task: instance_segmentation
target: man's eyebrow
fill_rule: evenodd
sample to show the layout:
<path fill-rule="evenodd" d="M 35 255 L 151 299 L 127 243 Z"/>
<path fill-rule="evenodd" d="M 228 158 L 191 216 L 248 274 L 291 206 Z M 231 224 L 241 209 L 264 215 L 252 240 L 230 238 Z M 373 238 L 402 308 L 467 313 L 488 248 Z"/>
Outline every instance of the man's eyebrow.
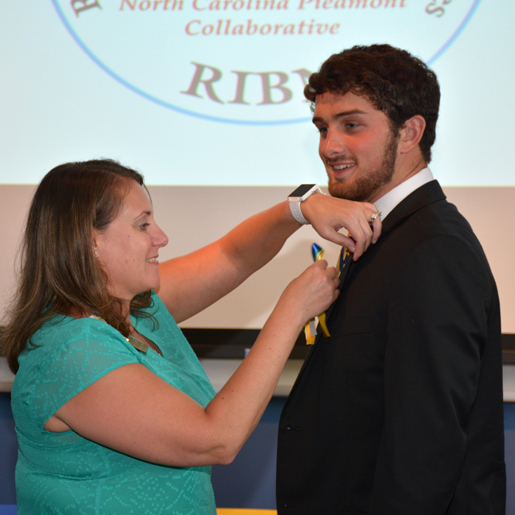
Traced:
<path fill-rule="evenodd" d="M 339 119 L 346 116 L 354 115 L 358 114 L 359 115 L 363 115 L 367 114 L 366 112 L 359 109 L 351 109 L 353 110 L 343 111 L 331 117 L 334 119 Z M 316 124 L 318 122 L 324 122 L 324 119 L 320 117 L 313 117 L 312 122 L 312 123 Z"/>

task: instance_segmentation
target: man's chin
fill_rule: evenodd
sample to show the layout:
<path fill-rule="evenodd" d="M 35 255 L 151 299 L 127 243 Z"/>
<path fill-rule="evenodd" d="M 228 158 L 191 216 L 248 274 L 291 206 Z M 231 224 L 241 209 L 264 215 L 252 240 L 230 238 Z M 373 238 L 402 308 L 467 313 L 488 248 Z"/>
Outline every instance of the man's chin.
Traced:
<path fill-rule="evenodd" d="M 334 181 L 335 182 L 331 181 L 328 186 L 328 190 L 331 196 L 338 198 L 354 201 L 367 201 L 368 196 L 363 193 L 365 192 L 358 191 L 354 188 L 350 188 L 347 184 Z"/>

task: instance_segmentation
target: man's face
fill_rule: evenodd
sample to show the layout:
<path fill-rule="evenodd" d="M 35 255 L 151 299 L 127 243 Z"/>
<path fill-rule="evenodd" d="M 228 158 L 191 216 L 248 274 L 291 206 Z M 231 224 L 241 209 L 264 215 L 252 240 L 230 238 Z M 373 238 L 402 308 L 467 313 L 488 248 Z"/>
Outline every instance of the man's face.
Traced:
<path fill-rule="evenodd" d="M 392 131 L 387 116 L 376 108 L 366 99 L 350 92 L 342 95 L 327 92 L 317 96 L 313 120 L 320 133 L 319 154 L 326 168 L 329 180 L 329 192 L 333 196 L 352 200 L 374 202 L 393 187 L 392 180 L 394 176 L 397 153 L 397 137 Z"/>

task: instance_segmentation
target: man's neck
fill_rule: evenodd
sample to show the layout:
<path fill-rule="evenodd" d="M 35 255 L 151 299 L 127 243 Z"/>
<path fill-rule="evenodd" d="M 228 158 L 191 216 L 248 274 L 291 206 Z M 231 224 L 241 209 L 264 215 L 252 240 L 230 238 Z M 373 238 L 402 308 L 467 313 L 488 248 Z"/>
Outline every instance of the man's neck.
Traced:
<path fill-rule="evenodd" d="M 405 155 L 397 156 L 395 164 L 395 170 L 391 178 L 391 180 L 376 191 L 370 202 L 375 203 L 376 200 L 382 197 L 395 188 L 419 173 L 423 169 L 427 168 L 427 164 L 423 158 L 419 150 L 413 155 Z"/>

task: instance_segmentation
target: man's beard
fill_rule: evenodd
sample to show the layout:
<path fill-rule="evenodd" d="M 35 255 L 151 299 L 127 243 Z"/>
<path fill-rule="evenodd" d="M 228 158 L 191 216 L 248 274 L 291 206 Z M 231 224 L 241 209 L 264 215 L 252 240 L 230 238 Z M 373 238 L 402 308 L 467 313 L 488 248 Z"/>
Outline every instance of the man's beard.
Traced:
<path fill-rule="evenodd" d="M 398 136 L 392 132 L 388 141 L 385 146 L 382 164 L 377 170 L 368 170 L 361 172 L 359 176 L 353 177 L 349 180 L 344 182 L 340 182 L 334 178 L 329 181 L 328 189 L 331 196 L 344 199 L 356 201 L 371 201 L 377 191 L 383 186 L 389 183 L 394 175 L 397 149 Z"/>

